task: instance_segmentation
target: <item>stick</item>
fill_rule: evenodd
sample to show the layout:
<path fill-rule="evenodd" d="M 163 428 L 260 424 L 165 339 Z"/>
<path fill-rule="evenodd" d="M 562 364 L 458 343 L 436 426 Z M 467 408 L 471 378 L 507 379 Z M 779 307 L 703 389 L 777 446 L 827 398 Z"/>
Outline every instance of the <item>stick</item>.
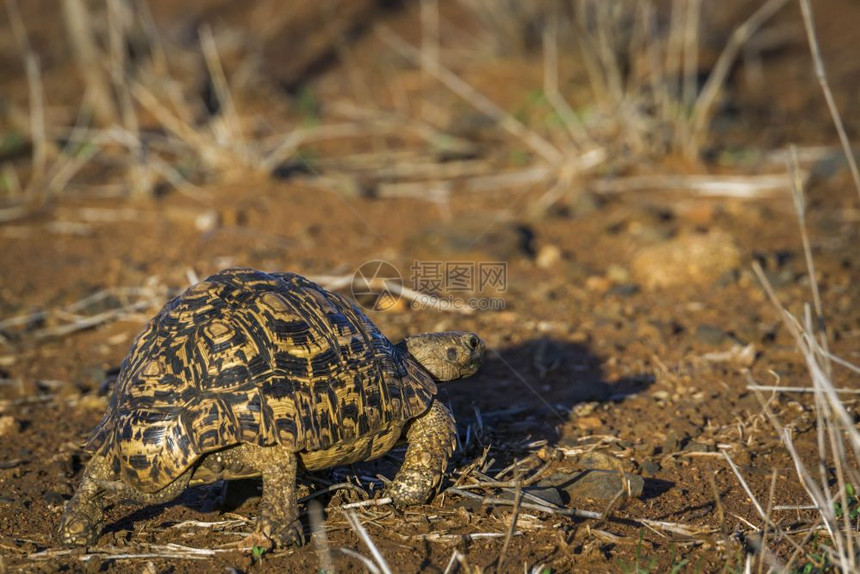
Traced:
<path fill-rule="evenodd" d="M 383 574 L 392 574 L 390 569 L 381 553 L 373 542 L 360 520 L 354 512 L 348 510 L 344 512 L 350 525 L 355 531 L 370 551 L 374 558 L 376 563 Z"/>

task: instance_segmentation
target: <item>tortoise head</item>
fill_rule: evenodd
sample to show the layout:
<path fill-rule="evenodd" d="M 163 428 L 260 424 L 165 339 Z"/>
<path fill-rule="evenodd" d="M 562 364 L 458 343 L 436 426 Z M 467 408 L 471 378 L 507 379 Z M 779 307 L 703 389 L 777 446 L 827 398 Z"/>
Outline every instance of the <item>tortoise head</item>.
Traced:
<path fill-rule="evenodd" d="M 449 381 L 475 374 L 483 361 L 485 349 L 485 342 L 475 333 L 459 331 L 452 332 L 430 333 L 421 334 L 405 338 L 398 346 L 404 349 L 438 381 Z"/>

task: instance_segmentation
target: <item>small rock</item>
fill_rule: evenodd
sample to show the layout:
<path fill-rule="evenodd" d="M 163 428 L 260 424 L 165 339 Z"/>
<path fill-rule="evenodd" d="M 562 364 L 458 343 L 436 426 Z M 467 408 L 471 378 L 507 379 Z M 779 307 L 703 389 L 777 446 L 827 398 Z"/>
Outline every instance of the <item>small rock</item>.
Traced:
<path fill-rule="evenodd" d="M 705 344 L 712 346 L 719 346 L 726 338 L 725 332 L 719 327 L 713 325 L 701 324 L 696 327 L 696 339 Z"/>
<path fill-rule="evenodd" d="M 698 452 L 705 453 L 716 452 L 716 448 L 712 445 L 695 441 L 691 441 L 683 447 L 683 452 Z"/>
<path fill-rule="evenodd" d="M 43 500 L 50 506 L 57 506 L 62 507 L 65 503 L 65 499 L 62 494 L 52 490 L 48 490 L 43 493 Z"/>
<path fill-rule="evenodd" d="M 640 469 L 641 473 L 645 476 L 655 476 L 660 470 L 660 464 L 653 460 L 649 459 L 642 462 Z"/>
<path fill-rule="evenodd" d="M 20 430 L 20 426 L 18 422 L 15 418 L 11 416 L 6 415 L 4 416 L 0 416 L 0 436 L 5 436 L 17 434 Z"/>
<path fill-rule="evenodd" d="M 581 417 L 577 418 L 575 423 L 578 428 L 582 430 L 596 430 L 602 428 L 604 423 L 600 418 L 592 416 L 588 416 L 586 417 Z"/>
<path fill-rule="evenodd" d="M 544 269 L 550 269 L 556 266 L 563 256 L 560 248 L 554 245 L 545 245 L 539 249 L 535 262 L 538 267 Z"/>
<path fill-rule="evenodd" d="M 577 467 L 584 469 L 595 470 L 603 470 L 624 471 L 624 464 L 622 460 L 616 457 L 600 451 L 593 451 L 584 454 L 576 460 Z"/>
<path fill-rule="evenodd" d="M 539 486 L 523 487 L 523 494 L 528 493 L 529 497 L 524 496 L 522 500 L 525 502 L 534 502 L 528 499 L 531 497 L 535 497 L 552 504 L 560 506 L 564 503 L 561 493 L 556 487 Z M 498 494 L 498 497 L 510 500 L 515 500 L 515 493 L 511 491 L 504 491 Z"/>
<path fill-rule="evenodd" d="M 599 293 L 603 293 L 609 290 L 612 285 L 608 278 L 601 276 L 590 276 L 585 281 L 585 286 L 587 290 Z"/>
<path fill-rule="evenodd" d="M 686 235 L 658 244 L 641 249 L 632 261 L 632 273 L 635 279 L 647 289 L 652 290 L 675 286 L 694 286 L 709 285 L 728 272 L 738 268 L 741 261 L 741 252 L 730 235 L 715 230 L 705 235 Z"/>
<path fill-rule="evenodd" d="M 662 454 L 671 454 L 679 451 L 683 442 L 687 439 L 686 434 L 684 437 L 680 437 L 674 431 L 670 431 L 663 443 L 662 448 Z"/>
<path fill-rule="evenodd" d="M 600 500 L 610 500 L 616 497 L 620 491 L 632 497 L 640 497 L 644 489 L 644 479 L 640 476 L 629 473 L 621 473 L 617 471 L 599 470 L 593 469 L 566 475 L 554 475 L 548 478 L 547 482 L 561 489 L 569 496 L 571 501 L 585 498 Z"/>
<path fill-rule="evenodd" d="M 692 203 L 684 203 L 680 202 L 673 206 L 673 211 L 678 218 L 699 226 L 707 226 L 711 224 L 715 218 L 716 212 L 714 202 L 708 201 L 697 201 Z"/>
<path fill-rule="evenodd" d="M 730 349 L 724 352 L 706 353 L 702 358 L 707 361 L 717 363 L 734 363 L 743 367 L 749 367 L 754 363 L 757 356 L 756 350 L 754 344 L 750 344 L 745 346 L 739 345 L 735 345 Z"/>
<path fill-rule="evenodd" d="M 625 284 L 630 281 L 630 272 L 625 268 L 617 264 L 611 264 L 607 269 L 606 276 L 611 282 L 617 285 Z"/>
<path fill-rule="evenodd" d="M 612 295 L 616 295 L 622 297 L 629 297 L 638 293 L 640 288 L 635 284 L 629 283 L 627 284 L 616 285 L 609 289 L 608 294 Z"/>
<path fill-rule="evenodd" d="M 195 228 L 199 231 L 203 233 L 209 232 L 215 229 L 219 224 L 219 216 L 216 210 L 208 210 L 198 214 L 194 221 Z"/>

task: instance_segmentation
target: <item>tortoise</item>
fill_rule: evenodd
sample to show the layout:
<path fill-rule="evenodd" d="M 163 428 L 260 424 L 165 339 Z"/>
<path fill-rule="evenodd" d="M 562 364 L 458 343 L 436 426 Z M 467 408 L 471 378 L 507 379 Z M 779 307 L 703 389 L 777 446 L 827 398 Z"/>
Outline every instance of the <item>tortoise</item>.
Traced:
<path fill-rule="evenodd" d="M 300 466 L 310 471 L 373 459 L 389 451 L 404 435 L 408 443 L 405 460 L 386 492 L 396 507 L 425 503 L 432 497 L 444 474 L 457 440 L 452 413 L 436 398 L 436 383 L 474 375 L 482 362 L 486 345 L 478 335 L 464 331 L 413 335 L 394 345 L 355 304 L 299 275 L 234 268 L 214 274 L 168 302 L 137 336 L 122 365 L 105 414 L 84 449 L 92 453 L 78 488 L 64 511 L 59 529 L 60 542 L 67 545 L 92 545 L 98 540 L 103 523 L 103 508 L 110 499 L 127 498 L 152 505 L 175 499 L 186 487 L 227 479 L 262 477 L 262 497 L 252 544 L 281 547 L 304 542 L 296 503 L 296 476 Z"/>

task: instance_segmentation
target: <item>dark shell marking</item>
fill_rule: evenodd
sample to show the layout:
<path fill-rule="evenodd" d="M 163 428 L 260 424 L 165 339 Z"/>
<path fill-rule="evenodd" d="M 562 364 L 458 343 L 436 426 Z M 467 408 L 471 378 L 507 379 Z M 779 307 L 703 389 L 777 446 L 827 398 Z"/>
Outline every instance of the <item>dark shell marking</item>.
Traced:
<path fill-rule="evenodd" d="M 215 274 L 171 300 L 137 337 L 125 361 L 105 415 L 86 448 L 107 458 L 126 483 L 143 492 L 156 492 L 190 469 L 203 454 L 243 443 L 267 446 L 278 444 L 297 452 L 322 451 L 358 441 L 380 455 L 391 445 L 363 440 L 374 435 L 398 434 L 404 422 L 426 412 L 437 390 L 432 377 L 411 358 L 396 348 L 360 310 L 342 296 L 328 292 L 307 279 L 293 273 L 267 273 L 246 269 L 231 269 Z"/>

